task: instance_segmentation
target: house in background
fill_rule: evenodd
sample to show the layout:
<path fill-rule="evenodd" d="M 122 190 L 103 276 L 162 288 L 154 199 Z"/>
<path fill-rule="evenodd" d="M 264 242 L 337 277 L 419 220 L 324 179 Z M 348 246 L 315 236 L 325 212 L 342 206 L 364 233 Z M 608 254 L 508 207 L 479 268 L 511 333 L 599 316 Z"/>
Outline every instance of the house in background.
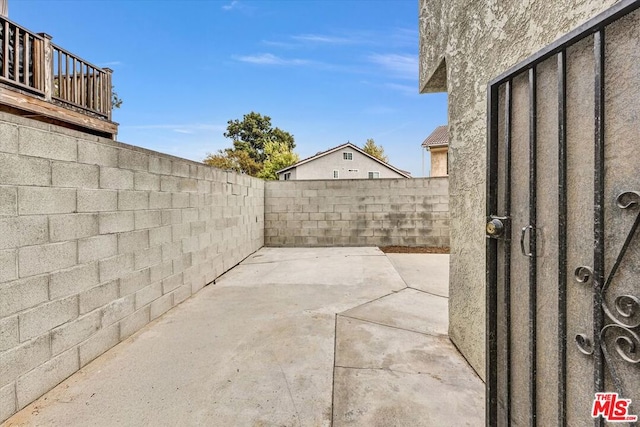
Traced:
<path fill-rule="evenodd" d="M 439 126 L 422 142 L 422 148 L 430 151 L 431 163 L 430 176 L 433 177 L 448 176 L 448 126 L 444 125 L 445 126 Z"/>
<path fill-rule="evenodd" d="M 341 145 L 319 153 L 277 172 L 279 180 L 308 180 L 331 179 L 366 179 L 389 178 L 411 178 L 410 173 L 399 169 L 368 154 L 354 144 L 348 142 Z"/>

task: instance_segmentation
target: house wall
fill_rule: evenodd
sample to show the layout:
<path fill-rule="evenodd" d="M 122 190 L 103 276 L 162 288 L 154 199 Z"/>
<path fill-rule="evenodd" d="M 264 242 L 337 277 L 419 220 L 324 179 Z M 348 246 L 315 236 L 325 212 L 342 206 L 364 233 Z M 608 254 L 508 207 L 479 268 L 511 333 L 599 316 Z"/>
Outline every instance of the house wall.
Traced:
<path fill-rule="evenodd" d="M 265 246 L 384 246 L 389 245 L 412 246 L 449 246 L 448 178 L 424 178 L 402 179 L 290 181 L 270 181 L 265 183 Z"/>
<path fill-rule="evenodd" d="M 448 147 L 430 147 L 431 167 L 430 176 L 433 177 L 447 176 Z"/>
<path fill-rule="evenodd" d="M 101 354 L 192 295 L 263 245 L 264 213 L 264 181 L 214 169 L 201 164 L 50 125 L 0 113 L 0 422 L 31 402 Z"/>
<path fill-rule="evenodd" d="M 358 152 L 349 148 L 331 153 L 299 166 L 295 168 L 295 179 L 293 172 L 290 179 L 305 180 L 312 180 L 333 179 L 333 170 L 339 170 L 339 179 L 368 179 L 368 171 L 375 171 L 380 173 L 380 178 L 404 178 L 403 176 L 374 160 Z M 343 152 L 349 152 L 353 153 L 353 160 L 343 160 Z M 280 180 L 284 179 L 281 173 Z"/>
<path fill-rule="evenodd" d="M 419 0 L 420 68 L 420 88 L 423 93 L 448 91 L 449 140 L 449 164 L 451 225 L 450 287 L 449 310 L 449 336 L 479 374 L 484 378 L 485 363 L 485 192 L 487 83 L 492 79 L 561 36 L 614 4 L 616 0 L 537 0 L 524 2 L 489 0 Z"/>

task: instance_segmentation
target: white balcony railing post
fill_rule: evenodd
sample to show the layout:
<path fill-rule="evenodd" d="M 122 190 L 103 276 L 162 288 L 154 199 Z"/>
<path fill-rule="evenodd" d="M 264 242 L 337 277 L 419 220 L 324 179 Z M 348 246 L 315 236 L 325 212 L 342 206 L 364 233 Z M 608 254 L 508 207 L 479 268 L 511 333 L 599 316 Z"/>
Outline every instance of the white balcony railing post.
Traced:
<path fill-rule="evenodd" d="M 53 37 L 45 33 L 38 33 L 43 39 L 41 58 L 43 77 L 43 88 L 45 100 L 51 101 L 54 90 L 53 67 L 53 55 L 51 43 L 52 38 Z"/>
<path fill-rule="evenodd" d="M 105 111 L 109 120 L 113 119 L 112 118 L 112 94 L 113 90 L 112 85 L 112 76 L 113 70 L 109 68 L 103 68 L 106 74 L 106 84 L 104 90 L 105 91 L 104 95 L 106 100 L 105 105 Z"/>

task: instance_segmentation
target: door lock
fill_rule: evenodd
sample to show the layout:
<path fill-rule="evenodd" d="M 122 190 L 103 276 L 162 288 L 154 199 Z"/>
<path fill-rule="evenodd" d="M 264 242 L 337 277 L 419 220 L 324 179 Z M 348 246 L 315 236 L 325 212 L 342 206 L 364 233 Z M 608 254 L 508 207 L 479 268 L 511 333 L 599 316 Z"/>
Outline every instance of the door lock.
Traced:
<path fill-rule="evenodd" d="M 493 237 L 497 237 L 501 236 L 504 232 L 504 225 L 501 219 L 495 218 L 494 218 L 487 222 L 486 227 L 486 232 L 488 236 Z"/>

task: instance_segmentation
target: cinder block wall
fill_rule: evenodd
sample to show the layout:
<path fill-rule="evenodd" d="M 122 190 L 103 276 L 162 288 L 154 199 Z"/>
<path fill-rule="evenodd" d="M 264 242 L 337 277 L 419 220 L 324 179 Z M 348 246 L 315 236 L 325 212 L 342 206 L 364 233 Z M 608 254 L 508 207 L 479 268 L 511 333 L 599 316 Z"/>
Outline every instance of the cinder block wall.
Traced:
<path fill-rule="evenodd" d="M 190 296 L 263 245 L 264 213 L 264 183 L 260 180 L 214 169 L 197 163 L 6 114 L 0 112 L 0 422 L 28 404 L 98 356 Z"/>
<path fill-rule="evenodd" d="M 271 181 L 265 183 L 265 246 L 384 246 L 389 245 L 412 246 L 449 246 L 449 240 L 448 177 L 434 178 L 357 180 Z"/>

